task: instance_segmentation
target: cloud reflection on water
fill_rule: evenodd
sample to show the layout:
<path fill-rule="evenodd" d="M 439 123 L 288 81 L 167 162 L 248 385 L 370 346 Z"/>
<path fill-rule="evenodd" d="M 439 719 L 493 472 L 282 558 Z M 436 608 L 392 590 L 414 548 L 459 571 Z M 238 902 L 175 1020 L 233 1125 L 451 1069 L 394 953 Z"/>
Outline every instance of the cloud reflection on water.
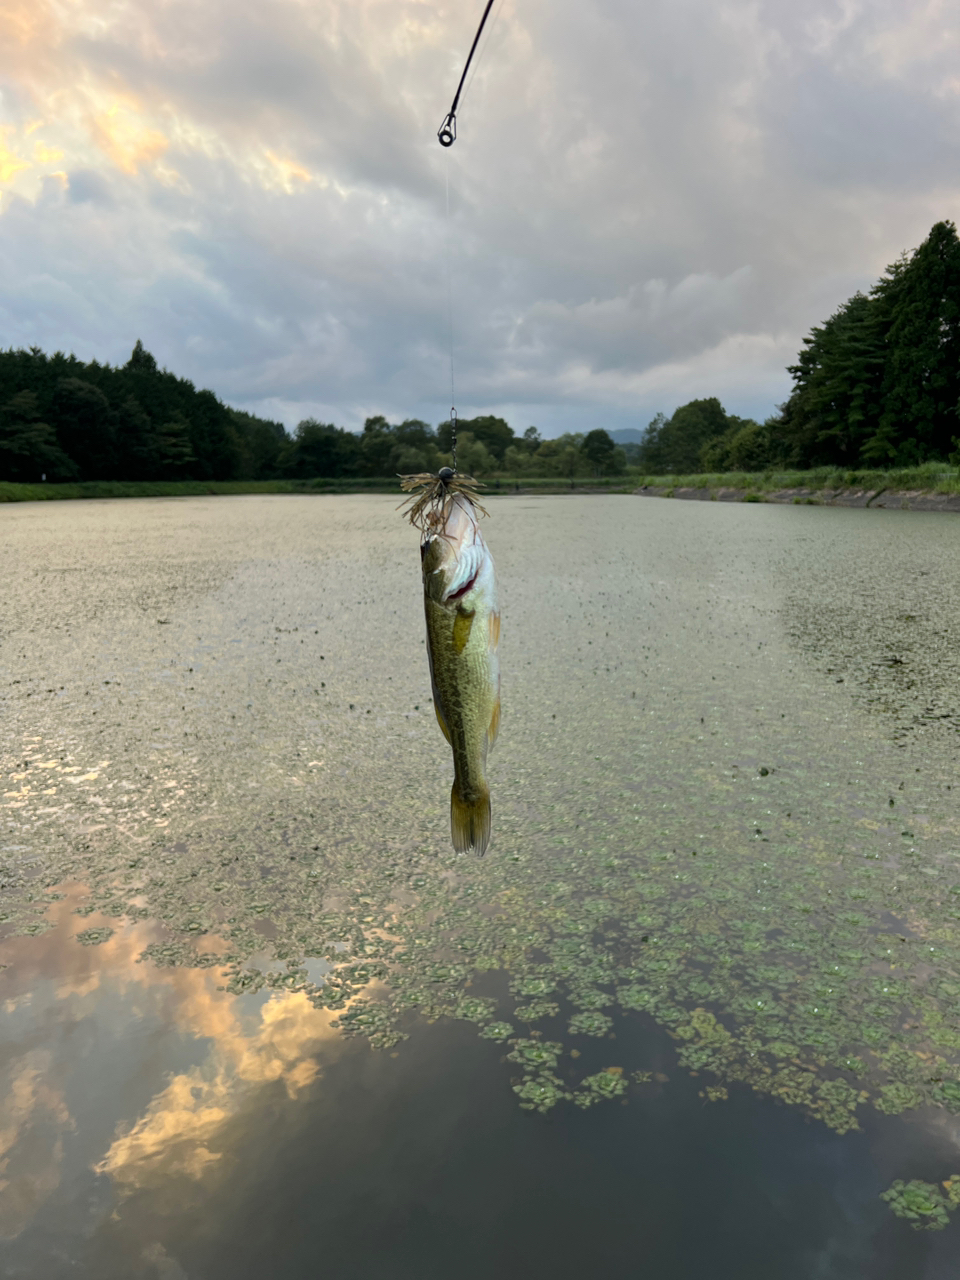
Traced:
<path fill-rule="evenodd" d="M 231 997 L 224 994 L 219 970 L 156 966 L 137 959 L 161 931 L 151 922 L 120 928 L 99 945 L 82 945 L 76 937 L 90 928 L 90 919 L 72 914 L 83 889 L 76 885 L 50 912 L 56 927 L 38 937 L 9 939 L 2 946 L 6 1048 L 0 1073 L 0 1238 L 13 1239 L 32 1223 L 67 1181 L 91 1170 L 110 1179 L 114 1199 L 179 1174 L 198 1180 L 223 1160 L 222 1130 L 264 1086 L 280 1084 L 292 1100 L 321 1075 L 320 1050 L 328 1055 L 340 1039 L 330 1025 L 333 1013 L 316 1009 L 302 993 L 284 991 Z M 174 1057 L 190 1059 L 170 1069 L 171 1045 Z M 129 1108 L 131 1094 L 147 1101 Z"/>

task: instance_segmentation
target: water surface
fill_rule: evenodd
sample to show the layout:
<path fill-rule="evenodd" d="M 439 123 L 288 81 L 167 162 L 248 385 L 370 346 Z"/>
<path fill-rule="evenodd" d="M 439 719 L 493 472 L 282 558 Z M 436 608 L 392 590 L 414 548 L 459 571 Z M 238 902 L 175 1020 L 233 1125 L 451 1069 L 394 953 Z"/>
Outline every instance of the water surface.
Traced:
<path fill-rule="evenodd" d="M 0 507 L 6 556 L 2 600 L 4 969 L 2 1263 L 8 1276 L 379 1276 L 652 1274 L 661 1277 L 944 1277 L 956 1275 L 957 1228 L 915 1233 L 878 1198 L 894 1178 L 939 1183 L 960 1171 L 960 972 L 955 707 L 960 526 L 944 516 L 581 497 L 495 500 L 487 532 L 503 581 L 504 728 L 491 764 L 496 834 L 484 861 L 456 857 L 447 842 L 450 763 L 429 702 L 415 535 L 382 497 L 271 496 Z"/>

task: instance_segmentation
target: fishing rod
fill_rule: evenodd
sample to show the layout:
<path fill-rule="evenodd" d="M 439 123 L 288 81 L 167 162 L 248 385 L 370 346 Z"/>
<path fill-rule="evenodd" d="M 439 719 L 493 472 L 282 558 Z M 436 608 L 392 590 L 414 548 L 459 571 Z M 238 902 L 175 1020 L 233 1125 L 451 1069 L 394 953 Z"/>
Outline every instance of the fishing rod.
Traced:
<path fill-rule="evenodd" d="M 452 145 L 456 138 L 456 114 L 460 98 L 471 63 L 494 0 L 487 0 L 482 17 L 475 36 L 450 110 L 446 116 L 437 134 L 440 144 L 447 149 Z"/>

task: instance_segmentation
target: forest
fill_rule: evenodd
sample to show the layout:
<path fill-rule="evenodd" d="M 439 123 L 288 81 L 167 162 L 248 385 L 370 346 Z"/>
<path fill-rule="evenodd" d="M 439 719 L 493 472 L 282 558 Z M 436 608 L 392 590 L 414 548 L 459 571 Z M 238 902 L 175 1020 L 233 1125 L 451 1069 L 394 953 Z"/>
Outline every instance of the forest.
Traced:
<path fill-rule="evenodd" d="M 434 427 L 415 418 L 391 425 L 384 416 L 370 416 L 359 434 L 308 417 L 290 436 L 282 425 L 226 406 L 213 394 L 161 368 L 139 340 L 127 364 L 118 368 L 57 353 L 49 357 L 37 348 L 0 352 L 0 480 L 26 483 L 117 480 L 238 480 L 384 477 L 437 469 L 451 460 L 451 422 Z M 518 437 L 504 419 L 488 415 L 458 421 L 458 465 L 480 476 L 502 470 L 514 475 L 559 475 L 617 474 L 626 467 L 626 457 L 603 429 L 544 441 L 533 426 Z"/>
<path fill-rule="evenodd" d="M 914 252 L 901 254 L 866 295 L 859 291 L 805 338 L 792 373 L 791 396 L 763 423 L 730 415 L 715 397 L 694 400 L 652 420 L 639 439 L 619 446 L 604 428 L 544 440 L 534 426 L 519 435 L 500 416 L 484 415 L 458 421 L 459 469 L 478 475 L 582 477 L 623 474 L 629 467 L 648 475 L 822 467 L 908 467 L 931 461 L 960 463 L 960 240 L 953 222 L 941 221 Z M 381 415 L 369 417 L 359 433 L 308 417 L 290 435 L 282 425 L 227 406 L 212 392 L 162 369 L 138 339 L 127 364 L 117 368 L 37 349 L 0 351 L 0 480 L 15 482 L 109 480 L 247 480 L 384 477 L 435 469 L 451 461 L 451 423 L 434 426 L 414 418 L 393 425 Z"/>

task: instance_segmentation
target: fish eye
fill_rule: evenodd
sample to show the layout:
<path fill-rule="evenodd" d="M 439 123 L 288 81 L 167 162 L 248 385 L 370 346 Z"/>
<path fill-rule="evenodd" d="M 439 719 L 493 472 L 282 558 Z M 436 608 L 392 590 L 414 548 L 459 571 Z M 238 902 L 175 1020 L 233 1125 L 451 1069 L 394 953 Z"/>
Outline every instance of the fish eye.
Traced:
<path fill-rule="evenodd" d="M 444 467 L 439 470 L 438 476 L 439 480 L 446 486 L 453 478 L 455 473 L 451 467 Z"/>

